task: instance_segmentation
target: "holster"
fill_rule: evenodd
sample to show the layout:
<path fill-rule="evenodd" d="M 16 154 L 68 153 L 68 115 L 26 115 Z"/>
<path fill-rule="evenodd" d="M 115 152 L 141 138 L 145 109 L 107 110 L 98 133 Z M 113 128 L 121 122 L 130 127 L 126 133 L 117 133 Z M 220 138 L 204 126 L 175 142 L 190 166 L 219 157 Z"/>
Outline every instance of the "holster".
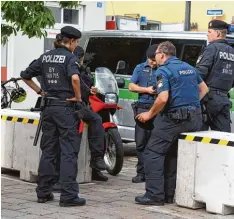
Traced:
<path fill-rule="evenodd" d="M 167 116 L 171 119 L 179 121 L 190 120 L 194 120 L 196 118 L 196 114 L 198 114 L 200 110 L 195 108 L 196 107 L 190 107 L 186 108 L 183 108 L 177 109 L 173 111 L 167 113 Z"/>
<path fill-rule="evenodd" d="M 153 122 L 154 120 L 154 118 L 144 123 L 140 121 L 137 119 L 136 118 L 136 117 L 139 113 L 140 115 L 139 108 L 148 109 L 150 109 L 150 107 L 143 108 L 142 106 L 145 104 L 140 103 L 136 101 L 137 102 L 133 102 L 131 105 L 133 110 L 134 118 L 135 121 L 137 125 L 144 129 L 151 130 L 154 128 Z"/>
<path fill-rule="evenodd" d="M 139 102 L 135 102 L 131 103 L 131 104 L 134 116 L 134 119 L 137 115 L 138 103 Z"/>

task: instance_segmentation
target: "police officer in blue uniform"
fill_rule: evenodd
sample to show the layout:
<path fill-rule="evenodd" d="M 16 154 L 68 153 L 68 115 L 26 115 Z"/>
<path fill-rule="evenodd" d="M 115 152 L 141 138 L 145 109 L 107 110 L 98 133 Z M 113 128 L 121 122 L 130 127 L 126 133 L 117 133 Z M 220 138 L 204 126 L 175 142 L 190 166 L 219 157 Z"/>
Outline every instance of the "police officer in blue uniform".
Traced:
<path fill-rule="evenodd" d="M 196 67 L 200 72 L 201 76 L 209 88 L 209 93 L 204 99 L 202 104 L 204 104 L 204 113 L 207 115 L 204 119 L 203 130 L 208 130 L 209 127 L 213 130 L 228 132 L 231 132 L 230 122 L 231 124 L 230 115 L 231 102 L 229 101 L 228 94 L 230 90 L 234 85 L 234 49 L 227 43 L 226 37 L 228 25 L 226 22 L 219 20 L 211 20 L 208 25 L 208 40 L 209 44 L 205 49 L 202 54 L 198 59 Z"/>
<path fill-rule="evenodd" d="M 134 118 L 138 114 L 148 111 L 152 106 L 154 102 L 156 93 L 155 94 L 156 83 L 156 79 L 155 74 L 157 66 L 155 59 L 155 52 L 157 48 L 157 44 L 153 44 L 147 49 L 146 54 L 147 60 L 141 64 L 137 65 L 130 80 L 129 90 L 133 92 L 139 93 L 138 101 L 132 104 L 133 109 L 134 113 Z M 142 123 L 138 120 L 136 120 L 135 131 L 135 137 L 137 156 L 138 160 L 137 167 L 136 172 L 137 170 L 137 175 L 131 179 L 133 183 L 138 183 L 145 182 L 144 162 L 144 158 L 143 156 L 146 145 L 150 137 L 152 128 L 153 128 L 152 120 L 146 124 Z"/>
<path fill-rule="evenodd" d="M 60 178 L 61 184 L 60 206 L 66 207 L 71 206 L 78 206 L 85 205 L 86 200 L 78 197 L 79 189 L 78 184 L 76 180 L 77 176 L 77 162 L 80 145 L 80 138 L 77 131 L 79 120 L 75 111 L 75 107 L 81 100 L 79 72 L 76 64 L 77 60 L 76 56 L 72 53 L 77 46 L 81 33 L 80 31 L 70 26 L 66 26 L 61 29 L 61 47 L 55 49 L 43 54 L 24 71 L 21 72 L 21 76 L 25 83 L 37 93 L 42 95 L 46 94 L 45 98 L 46 102 L 43 113 L 42 124 L 42 129 L 43 133 L 40 146 L 42 151 L 38 172 L 38 185 L 36 189 L 38 199 L 38 203 L 44 203 L 53 200 L 52 186 L 55 175 L 55 160 L 59 145 L 61 150 Z M 45 90 L 43 91 L 35 84 L 32 78 L 41 75 L 41 87 Z"/>
<path fill-rule="evenodd" d="M 138 204 L 147 205 L 164 205 L 164 202 L 172 204 L 176 185 L 176 174 L 177 154 L 178 138 L 181 133 L 186 132 L 191 132 L 200 130 L 202 123 L 202 117 L 201 113 L 200 100 L 205 96 L 208 91 L 206 84 L 204 83 L 193 67 L 175 57 L 176 51 L 175 46 L 168 41 L 159 44 L 155 54 L 156 61 L 159 66 L 156 72 L 157 78 L 157 91 L 158 95 L 152 108 L 147 112 L 142 113 L 137 116 L 138 119 L 143 122 L 149 120 L 157 115 L 154 121 L 155 125 L 148 143 L 145 150 L 145 159 L 146 193 L 142 196 L 138 196 L 134 199 Z"/>

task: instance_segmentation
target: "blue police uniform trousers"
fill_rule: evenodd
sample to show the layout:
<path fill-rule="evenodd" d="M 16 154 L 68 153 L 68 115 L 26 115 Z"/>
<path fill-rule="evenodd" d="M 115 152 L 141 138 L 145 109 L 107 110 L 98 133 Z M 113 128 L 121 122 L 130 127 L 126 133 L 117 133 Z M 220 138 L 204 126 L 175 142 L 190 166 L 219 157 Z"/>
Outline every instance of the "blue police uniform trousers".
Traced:
<path fill-rule="evenodd" d="M 80 148 L 80 137 L 77 130 L 78 130 L 79 120 L 77 116 L 73 107 L 61 106 L 51 106 L 45 106 L 42 123 L 42 132 L 43 132 L 40 146 L 42 151 L 38 172 L 38 185 L 36 189 L 37 194 L 38 198 L 42 198 L 48 196 L 52 191 L 52 186 L 54 179 L 56 175 L 55 170 L 55 161 L 59 146 L 61 151 L 60 175 L 61 189 L 61 193 L 60 200 L 63 201 L 70 200 L 78 197 L 79 188 L 76 180 L 78 168 L 77 163 L 78 155 Z"/>
<path fill-rule="evenodd" d="M 146 192 L 147 197 L 156 201 L 163 202 L 168 198 L 173 198 L 174 196 L 176 185 L 177 158 L 178 139 L 179 135 L 184 132 L 188 132 L 197 131 L 201 129 L 202 123 L 202 116 L 200 111 L 193 120 L 177 121 L 170 119 L 166 114 L 161 114 L 156 117 L 154 121 L 155 125 L 148 143 L 146 147 L 144 155 L 145 163 Z"/>
<path fill-rule="evenodd" d="M 151 130 L 153 129 L 149 129 L 144 123 L 136 122 L 135 129 L 135 134 L 136 150 L 138 161 L 137 165 L 136 166 L 137 169 L 136 170 L 138 175 L 140 175 L 145 176 L 144 165 L 144 152 L 147 144 L 151 136 Z M 145 112 L 149 112 L 147 111 L 151 108 L 152 104 L 145 104 L 141 103 L 141 105 L 143 105 L 137 109 L 137 114 L 138 114 Z M 143 108 L 142 106 L 144 105 L 147 107 Z"/>
<path fill-rule="evenodd" d="M 89 147 L 91 154 L 91 158 L 102 157 L 104 156 L 104 129 L 102 125 L 102 119 L 98 114 L 94 112 L 90 109 L 89 111 L 88 118 L 86 118 L 88 123 L 88 137 Z M 56 158 L 56 175 L 53 183 L 57 183 L 59 181 L 60 169 L 60 148 L 58 148 L 58 155 Z M 79 140 L 79 144 L 81 143 L 82 135 L 81 133 Z"/>
<path fill-rule="evenodd" d="M 210 91 L 208 95 L 208 100 L 205 104 L 208 116 L 207 121 L 203 123 L 202 131 L 203 130 L 205 131 L 209 129 L 209 127 L 213 130 L 225 132 L 231 132 L 231 125 L 230 110 L 232 106 L 227 94 L 223 93 L 224 92 L 217 91 L 213 90 L 215 91 Z"/>

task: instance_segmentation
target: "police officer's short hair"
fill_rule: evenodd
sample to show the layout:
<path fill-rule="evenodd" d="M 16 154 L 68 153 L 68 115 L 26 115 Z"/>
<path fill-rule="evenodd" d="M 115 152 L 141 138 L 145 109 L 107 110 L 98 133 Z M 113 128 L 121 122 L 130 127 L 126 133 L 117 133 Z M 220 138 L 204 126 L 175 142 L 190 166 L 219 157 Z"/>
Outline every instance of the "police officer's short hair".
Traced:
<path fill-rule="evenodd" d="M 164 42 L 163 42 L 158 45 L 158 49 L 157 50 L 162 53 L 166 54 L 168 56 L 176 56 L 176 48 L 170 41 L 166 41 Z"/>

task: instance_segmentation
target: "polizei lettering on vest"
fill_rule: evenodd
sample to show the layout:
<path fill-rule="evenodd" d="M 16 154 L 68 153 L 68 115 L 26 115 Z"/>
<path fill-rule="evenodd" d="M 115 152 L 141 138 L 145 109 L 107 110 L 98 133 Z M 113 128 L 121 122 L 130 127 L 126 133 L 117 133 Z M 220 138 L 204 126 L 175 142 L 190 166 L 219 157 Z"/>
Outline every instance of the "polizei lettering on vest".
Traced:
<path fill-rule="evenodd" d="M 191 75 L 195 73 L 193 72 L 195 71 L 191 70 L 187 69 L 189 70 L 179 70 L 179 74 L 183 76 L 184 74 L 184 76 L 187 75 Z"/>
<path fill-rule="evenodd" d="M 44 55 L 42 61 L 42 62 L 51 63 L 64 63 L 65 61 L 65 56 L 63 55 Z"/>
<path fill-rule="evenodd" d="M 234 62 L 234 54 L 225 52 L 219 52 L 220 59 L 222 59 L 232 61 Z"/>

